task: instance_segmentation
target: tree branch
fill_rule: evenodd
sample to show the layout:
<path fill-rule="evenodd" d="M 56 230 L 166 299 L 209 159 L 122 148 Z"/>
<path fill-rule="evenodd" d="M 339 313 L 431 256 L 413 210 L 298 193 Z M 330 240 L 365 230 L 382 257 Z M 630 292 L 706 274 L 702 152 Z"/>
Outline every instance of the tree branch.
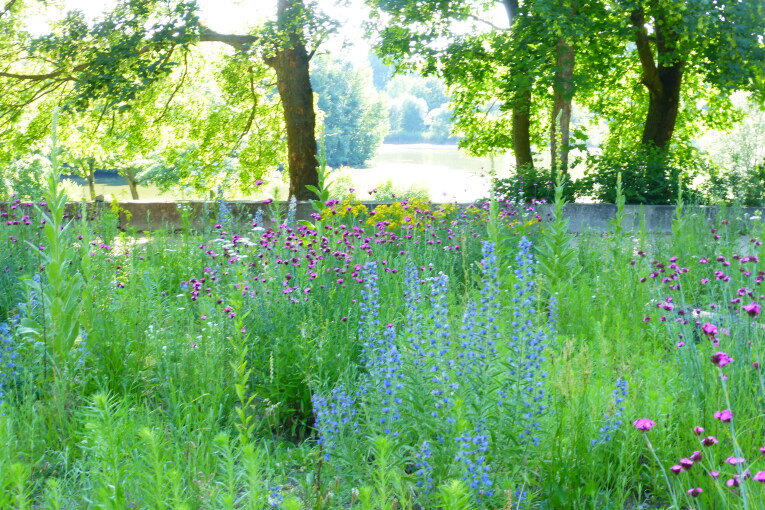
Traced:
<path fill-rule="evenodd" d="M 653 54 L 645 25 L 645 18 L 643 9 L 637 9 L 631 13 L 630 19 L 636 30 L 636 44 L 638 53 L 642 68 L 642 83 L 648 88 L 651 93 L 658 95 L 662 94 L 662 86 Z"/>
<path fill-rule="evenodd" d="M 246 51 L 253 45 L 259 42 L 259 38 L 255 36 L 251 35 L 223 34 L 214 31 L 204 26 L 200 30 L 200 42 L 221 42 L 241 51 Z"/>
<path fill-rule="evenodd" d="M 3 9 L 0 13 L 0 17 L 4 16 L 6 14 L 10 11 L 13 6 L 18 0 L 9 0 L 5 5 Z"/>

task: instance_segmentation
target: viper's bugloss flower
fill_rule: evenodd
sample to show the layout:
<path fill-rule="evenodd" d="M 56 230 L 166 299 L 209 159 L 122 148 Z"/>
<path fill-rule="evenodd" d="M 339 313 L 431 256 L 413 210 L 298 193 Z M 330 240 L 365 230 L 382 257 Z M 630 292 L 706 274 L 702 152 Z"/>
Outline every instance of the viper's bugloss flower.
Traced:
<path fill-rule="evenodd" d="M 657 424 L 650 419 L 646 418 L 642 418 L 637 420 L 633 424 L 636 429 L 643 431 L 648 431 L 652 429 Z"/>

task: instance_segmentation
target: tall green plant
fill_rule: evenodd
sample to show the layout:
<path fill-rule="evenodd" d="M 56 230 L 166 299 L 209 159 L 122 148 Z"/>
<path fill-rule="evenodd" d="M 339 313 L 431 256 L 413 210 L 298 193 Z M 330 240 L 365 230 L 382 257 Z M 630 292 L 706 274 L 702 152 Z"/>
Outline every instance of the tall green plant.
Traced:
<path fill-rule="evenodd" d="M 71 248 L 67 241 L 67 233 L 72 221 L 65 221 L 65 213 L 67 196 L 59 185 L 60 170 L 56 132 L 57 117 L 55 114 L 52 126 L 50 161 L 51 169 L 47 177 L 44 196 L 48 212 L 41 206 L 36 207 L 44 222 L 44 239 L 47 244 L 37 246 L 31 243 L 31 247 L 40 253 L 42 274 L 26 279 L 25 283 L 32 292 L 39 296 L 42 306 L 42 315 L 38 318 L 28 316 L 21 320 L 21 332 L 45 344 L 46 361 L 48 356 L 57 375 L 65 370 L 69 354 L 80 331 L 79 320 L 81 308 L 81 296 L 84 283 L 81 274 L 71 271 L 73 260 L 70 256 Z"/>
<path fill-rule="evenodd" d="M 537 271 L 549 284 L 546 288 L 553 291 L 563 285 L 572 281 L 581 270 L 577 263 L 577 251 L 573 245 L 574 236 L 568 233 L 568 219 L 564 217 L 564 207 L 567 202 L 564 197 L 565 175 L 559 170 L 556 178 L 555 193 L 553 205 L 554 218 L 548 227 L 544 229 L 536 246 L 538 265 Z"/>

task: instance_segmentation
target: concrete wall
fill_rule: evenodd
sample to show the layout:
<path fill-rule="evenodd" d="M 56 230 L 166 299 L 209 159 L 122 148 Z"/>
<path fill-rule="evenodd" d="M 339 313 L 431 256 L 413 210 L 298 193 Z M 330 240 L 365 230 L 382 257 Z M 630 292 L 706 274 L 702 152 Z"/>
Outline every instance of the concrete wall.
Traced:
<path fill-rule="evenodd" d="M 120 203 L 122 225 L 133 227 L 140 231 L 164 228 L 170 230 L 183 227 L 183 208 L 187 211 L 186 215 L 194 226 L 198 227 L 214 223 L 217 216 L 218 206 L 217 202 L 199 201 L 174 202 L 170 201 L 125 201 Z M 563 212 L 569 221 L 569 231 L 574 232 L 606 232 L 612 229 L 612 222 L 616 213 L 616 206 L 611 204 L 567 204 Z M 638 231 L 643 216 L 647 232 L 670 233 L 675 213 L 675 206 L 646 206 L 626 205 L 625 229 L 629 231 Z M 249 223 L 258 209 L 263 210 L 263 216 L 267 221 L 271 216 L 270 208 L 279 207 L 283 218 L 286 214 L 287 203 L 272 204 L 250 201 L 235 201 L 229 203 L 235 218 L 239 218 L 242 223 Z M 755 208 L 743 208 L 734 210 L 728 210 L 734 220 L 748 222 L 751 217 L 760 217 L 764 210 Z M 684 214 L 700 216 L 704 218 L 714 218 L 718 213 L 718 207 L 709 207 L 685 206 Z M 310 215 L 313 211 L 309 202 L 298 202 L 296 219 L 311 220 Z M 552 216 L 550 204 L 537 208 L 544 221 L 549 221 Z M 363 202 L 371 209 L 385 202 Z M 128 223 L 125 212 L 129 212 L 130 218 Z M 470 204 L 457 204 L 464 207 Z M 109 207 L 109 203 L 102 206 Z"/>

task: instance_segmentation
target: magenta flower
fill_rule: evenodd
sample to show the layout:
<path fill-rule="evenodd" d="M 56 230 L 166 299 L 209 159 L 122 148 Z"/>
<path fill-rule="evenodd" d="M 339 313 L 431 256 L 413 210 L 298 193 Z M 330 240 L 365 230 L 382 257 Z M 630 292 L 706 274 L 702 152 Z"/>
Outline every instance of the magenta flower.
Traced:
<path fill-rule="evenodd" d="M 686 491 L 686 493 L 690 495 L 692 497 L 698 497 L 702 492 L 703 494 L 703 489 L 701 488 L 693 488 Z"/>
<path fill-rule="evenodd" d="M 733 414 L 730 410 L 722 410 L 724 411 L 719 411 L 714 413 L 714 418 L 724 422 L 730 422 L 734 415 Z"/>
<path fill-rule="evenodd" d="M 704 438 L 701 441 L 704 446 L 710 446 L 714 445 L 718 443 L 718 440 L 713 436 L 708 436 Z"/>
<path fill-rule="evenodd" d="M 693 430 L 695 435 L 700 436 L 704 433 L 705 429 L 699 426 L 695 426 Z"/>
<path fill-rule="evenodd" d="M 694 463 L 691 459 L 687 458 L 682 458 L 679 463 L 684 470 L 689 470 L 693 467 Z"/>
<path fill-rule="evenodd" d="M 710 323 L 704 323 L 702 327 L 702 332 L 707 335 L 710 336 L 714 336 L 718 334 L 718 330 L 716 326 Z"/>
<path fill-rule="evenodd" d="M 709 474 L 713 479 L 718 479 L 720 475 L 720 473 L 716 471 L 710 471 Z"/>
<path fill-rule="evenodd" d="M 701 451 L 694 451 L 694 452 L 690 457 L 691 460 L 695 462 L 697 462 L 701 461 L 703 455 Z"/>
<path fill-rule="evenodd" d="M 736 465 L 740 464 L 745 462 L 745 458 L 730 456 L 725 461 L 725 462 L 735 466 Z"/>
<path fill-rule="evenodd" d="M 712 355 L 711 359 L 712 363 L 720 367 L 724 367 L 734 361 L 729 355 L 723 352 L 717 352 Z"/>
<path fill-rule="evenodd" d="M 762 454 L 765 455 L 765 446 L 761 447 L 759 449 Z"/>
<path fill-rule="evenodd" d="M 751 317 L 755 317 L 755 316 L 760 314 L 761 312 L 761 307 L 758 303 L 754 302 L 749 304 L 742 307 L 745 312 Z"/>
<path fill-rule="evenodd" d="M 632 424 L 639 430 L 644 431 L 648 431 L 652 429 L 657 424 L 651 420 L 647 418 L 642 418 L 637 420 Z"/>
<path fill-rule="evenodd" d="M 765 483 L 765 471 L 761 471 L 759 472 L 758 472 L 754 475 L 753 480 L 761 483 Z"/>
<path fill-rule="evenodd" d="M 673 465 L 670 469 L 675 475 L 679 474 L 683 471 L 683 467 L 682 466 L 678 464 L 679 465 Z"/>

